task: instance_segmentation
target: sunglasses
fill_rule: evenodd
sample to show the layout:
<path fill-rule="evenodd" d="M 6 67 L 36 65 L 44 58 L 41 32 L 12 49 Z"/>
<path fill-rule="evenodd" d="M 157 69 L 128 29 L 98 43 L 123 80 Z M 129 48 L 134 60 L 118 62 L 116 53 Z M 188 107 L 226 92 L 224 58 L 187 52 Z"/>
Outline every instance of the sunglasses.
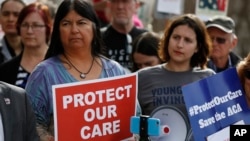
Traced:
<path fill-rule="evenodd" d="M 214 41 L 215 41 L 219 44 L 223 44 L 227 41 L 226 40 L 225 38 L 217 37 L 213 37 L 211 38 L 213 42 Z"/>
<path fill-rule="evenodd" d="M 246 70 L 245 73 L 245 77 L 248 79 L 250 79 L 250 70 Z"/>

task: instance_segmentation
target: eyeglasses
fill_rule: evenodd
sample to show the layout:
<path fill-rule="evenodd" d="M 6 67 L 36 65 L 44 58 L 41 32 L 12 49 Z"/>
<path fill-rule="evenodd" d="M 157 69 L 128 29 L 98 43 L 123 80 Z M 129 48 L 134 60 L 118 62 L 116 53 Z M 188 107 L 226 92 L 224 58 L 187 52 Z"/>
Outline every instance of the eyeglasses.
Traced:
<path fill-rule="evenodd" d="M 28 30 L 30 28 L 34 31 L 40 30 L 41 28 L 45 27 L 45 25 L 37 24 L 30 24 L 32 25 L 26 24 L 22 24 L 21 27 L 21 29 Z"/>
<path fill-rule="evenodd" d="M 227 41 L 226 40 L 225 38 L 217 37 L 212 37 L 211 40 L 214 41 L 215 41 L 219 44 L 223 44 Z"/>
<path fill-rule="evenodd" d="M 248 79 L 250 79 L 250 70 L 246 70 L 245 73 L 245 77 Z"/>

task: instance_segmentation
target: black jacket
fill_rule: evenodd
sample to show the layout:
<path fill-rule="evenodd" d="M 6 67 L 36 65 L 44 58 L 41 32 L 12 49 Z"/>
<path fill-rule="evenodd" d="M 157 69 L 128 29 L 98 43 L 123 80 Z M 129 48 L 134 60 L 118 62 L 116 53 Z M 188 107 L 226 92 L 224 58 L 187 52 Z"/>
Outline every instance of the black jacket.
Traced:
<path fill-rule="evenodd" d="M 0 81 L 3 81 L 8 83 L 11 84 L 15 85 L 15 84 L 17 77 L 18 69 L 20 65 L 21 61 L 22 53 L 21 54 L 4 63 L 0 65 Z"/>

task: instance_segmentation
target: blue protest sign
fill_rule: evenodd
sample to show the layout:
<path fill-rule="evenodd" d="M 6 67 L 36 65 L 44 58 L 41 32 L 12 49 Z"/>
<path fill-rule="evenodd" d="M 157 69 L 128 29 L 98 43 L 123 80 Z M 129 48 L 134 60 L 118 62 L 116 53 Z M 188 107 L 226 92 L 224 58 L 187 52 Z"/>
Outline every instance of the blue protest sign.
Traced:
<path fill-rule="evenodd" d="M 229 126 L 233 124 L 250 124 L 250 111 L 247 105 L 244 92 L 241 84 L 237 74 L 236 68 L 232 68 L 217 74 L 195 82 L 186 85 L 182 87 L 185 102 L 194 136 L 196 141 L 224 141 L 229 139 Z"/>

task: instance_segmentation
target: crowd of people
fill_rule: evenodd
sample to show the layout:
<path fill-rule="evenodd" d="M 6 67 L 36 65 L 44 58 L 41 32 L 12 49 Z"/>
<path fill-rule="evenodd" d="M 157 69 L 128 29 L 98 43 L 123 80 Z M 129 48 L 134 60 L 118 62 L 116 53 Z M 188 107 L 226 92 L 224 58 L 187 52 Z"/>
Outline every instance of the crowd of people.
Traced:
<path fill-rule="evenodd" d="M 4 34 L 1 40 L 0 49 L 0 100 L 4 99 L 4 104 L 0 103 L 0 140 L 12 141 L 17 140 L 34 141 L 38 140 L 45 141 L 54 141 L 54 131 L 52 85 L 69 83 L 113 77 L 134 73 L 138 73 L 138 101 L 137 110 L 144 115 L 149 115 L 156 109 L 165 105 L 171 105 L 179 108 L 187 114 L 181 88 L 184 85 L 222 72 L 229 68 L 236 67 L 249 104 L 250 106 L 250 55 L 243 59 L 232 51 L 237 45 L 238 38 L 235 32 L 235 24 L 232 18 L 225 16 L 215 16 L 205 22 L 194 14 L 185 14 L 176 16 L 170 19 L 164 28 L 163 35 L 150 31 L 136 24 L 134 17 L 141 3 L 137 0 L 109 0 L 104 2 L 96 0 L 92 2 L 84 0 L 65 0 L 60 3 L 55 14 L 51 12 L 50 6 L 40 2 L 35 2 L 27 5 L 21 0 L 5 0 L 1 3 L 0 16 L 0 21 Z M 14 128 L 15 124 L 9 119 L 15 115 L 15 120 L 24 122 L 20 128 Z M 104 5 L 109 8 L 108 15 L 101 9 Z M 5 105 L 13 105 L 13 110 L 8 110 Z M 157 89 L 165 89 L 161 94 Z M 10 133 L 16 133 L 15 137 Z"/>

